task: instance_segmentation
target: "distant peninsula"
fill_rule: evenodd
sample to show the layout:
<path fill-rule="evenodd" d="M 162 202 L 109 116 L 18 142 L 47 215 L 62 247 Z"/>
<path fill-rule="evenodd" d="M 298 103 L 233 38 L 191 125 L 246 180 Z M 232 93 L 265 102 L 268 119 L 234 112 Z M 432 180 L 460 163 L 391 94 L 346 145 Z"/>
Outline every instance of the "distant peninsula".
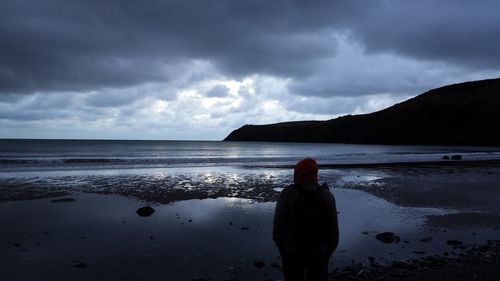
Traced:
<path fill-rule="evenodd" d="M 229 134 L 223 141 L 254 141 L 289 142 L 334 143 L 371 144 L 447 145 L 496 146 L 500 146 L 500 78 L 449 85 L 434 89 L 403 102 L 394 105 L 383 110 L 367 114 L 353 115 L 348 115 L 325 121 L 300 121 L 261 125 L 245 125 Z"/>

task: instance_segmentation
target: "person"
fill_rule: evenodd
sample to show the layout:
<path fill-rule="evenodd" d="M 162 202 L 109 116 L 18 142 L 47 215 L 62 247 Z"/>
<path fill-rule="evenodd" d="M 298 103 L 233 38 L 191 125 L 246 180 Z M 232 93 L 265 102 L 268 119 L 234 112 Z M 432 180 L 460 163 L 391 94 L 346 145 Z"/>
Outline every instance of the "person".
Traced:
<path fill-rule="evenodd" d="M 311 158 L 305 158 L 297 163 L 294 170 L 294 183 L 282 191 L 276 205 L 273 224 L 273 239 L 279 250 L 283 266 L 283 273 L 285 281 L 305 280 L 310 281 L 327 281 L 329 259 L 338 245 L 339 239 L 339 234 L 337 212 L 335 199 L 325 182 L 322 186 L 318 182 L 318 167 L 316 161 Z"/>

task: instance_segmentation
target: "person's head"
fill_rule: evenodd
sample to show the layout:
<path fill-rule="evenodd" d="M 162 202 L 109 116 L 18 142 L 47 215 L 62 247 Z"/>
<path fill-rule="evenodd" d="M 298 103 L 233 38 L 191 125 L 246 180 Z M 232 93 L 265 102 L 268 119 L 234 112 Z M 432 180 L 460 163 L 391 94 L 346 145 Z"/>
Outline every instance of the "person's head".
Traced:
<path fill-rule="evenodd" d="M 295 166 L 294 173 L 294 183 L 300 185 L 304 185 L 313 184 L 317 183 L 318 169 L 318 168 L 317 164 L 315 160 L 311 158 L 305 158 L 297 163 Z"/>

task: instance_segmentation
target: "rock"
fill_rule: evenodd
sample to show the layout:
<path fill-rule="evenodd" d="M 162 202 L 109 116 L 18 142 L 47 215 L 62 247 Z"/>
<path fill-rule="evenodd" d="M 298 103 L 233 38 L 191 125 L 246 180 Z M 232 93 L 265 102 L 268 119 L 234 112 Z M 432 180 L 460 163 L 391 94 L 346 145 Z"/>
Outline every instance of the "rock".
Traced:
<path fill-rule="evenodd" d="M 376 239 L 384 243 L 389 243 L 398 242 L 400 241 L 400 237 L 394 233 L 392 232 L 382 232 L 384 233 L 380 233 L 375 236 Z"/>
<path fill-rule="evenodd" d="M 446 155 L 442 157 L 442 160 L 449 160 L 450 159 L 449 156 Z"/>
<path fill-rule="evenodd" d="M 263 261 L 255 261 L 254 264 L 255 267 L 260 268 L 264 267 L 265 266 L 265 262 Z"/>
<path fill-rule="evenodd" d="M 192 222 L 192 219 L 189 219 L 188 222 Z"/>
<path fill-rule="evenodd" d="M 88 264 L 84 262 L 80 262 L 76 261 L 77 262 L 74 262 L 72 266 L 78 268 L 85 268 L 89 265 Z"/>
<path fill-rule="evenodd" d="M 413 251 L 414 254 L 423 255 L 427 253 L 424 251 Z"/>
<path fill-rule="evenodd" d="M 241 227 L 241 230 L 248 230 L 251 228 L 247 227 Z"/>
<path fill-rule="evenodd" d="M 486 245 L 482 245 L 480 246 L 479 247 L 479 251 L 483 252 L 488 251 L 489 251 L 493 248 L 490 246 Z"/>
<path fill-rule="evenodd" d="M 458 240 L 447 240 L 446 243 L 451 246 L 456 247 L 460 246 L 461 244 L 462 246 L 462 242 Z"/>
<path fill-rule="evenodd" d="M 52 203 L 60 203 L 71 202 L 75 202 L 76 200 L 76 199 L 68 197 L 69 198 L 65 198 L 55 199 L 51 200 Z"/>
<path fill-rule="evenodd" d="M 452 155 L 451 158 L 451 160 L 462 160 L 462 156 L 460 155 Z"/>
<path fill-rule="evenodd" d="M 281 265 L 279 263 L 275 262 L 271 262 L 270 265 L 271 267 L 276 268 L 281 268 Z"/>
<path fill-rule="evenodd" d="M 139 216 L 144 217 L 151 216 L 155 211 L 152 207 L 149 206 L 138 208 L 136 212 Z"/>
<path fill-rule="evenodd" d="M 426 243 L 432 241 L 433 238 L 431 237 L 427 237 L 422 239 L 419 241 Z"/>
<path fill-rule="evenodd" d="M 233 226 L 233 222 L 231 221 L 230 220 L 229 225 Z"/>

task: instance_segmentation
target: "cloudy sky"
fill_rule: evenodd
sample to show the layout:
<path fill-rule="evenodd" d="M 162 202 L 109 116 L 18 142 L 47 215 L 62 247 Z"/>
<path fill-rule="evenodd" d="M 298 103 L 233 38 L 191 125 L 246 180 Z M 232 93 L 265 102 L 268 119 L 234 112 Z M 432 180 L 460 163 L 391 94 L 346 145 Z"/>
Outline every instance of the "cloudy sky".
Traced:
<path fill-rule="evenodd" d="M 458 82 L 500 77 L 500 1 L 448 0 L 433 1 L 395 0 L 366 1 L 344 0 L 318 1 L 251 0 L 107 1 L 85 0 L 78 1 L 56 0 L 1 0 L 0 5 L 0 138 L 95 138 L 118 139 L 222 139 L 232 130 L 246 124 L 259 124 L 296 120 L 325 120 L 348 114 L 366 113 L 381 109 L 436 87 Z"/>

